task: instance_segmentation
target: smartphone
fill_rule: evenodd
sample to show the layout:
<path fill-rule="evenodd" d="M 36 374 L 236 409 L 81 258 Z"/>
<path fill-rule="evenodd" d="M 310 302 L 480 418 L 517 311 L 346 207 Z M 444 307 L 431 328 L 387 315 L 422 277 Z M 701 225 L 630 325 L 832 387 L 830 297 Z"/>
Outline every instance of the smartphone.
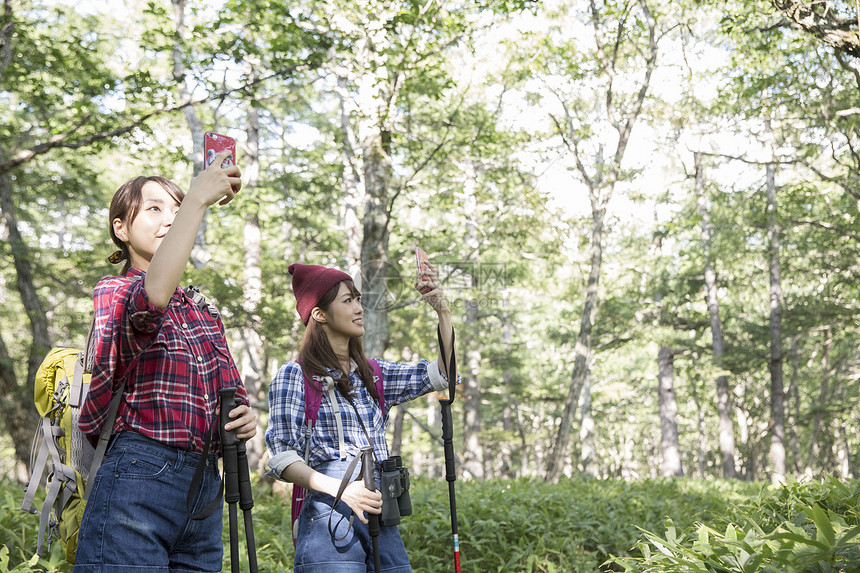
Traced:
<path fill-rule="evenodd" d="M 223 151 L 229 149 L 232 154 L 224 160 L 221 165 L 222 168 L 235 164 L 236 147 L 236 143 L 234 138 L 224 135 L 211 132 L 204 133 L 204 169 L 208 168 L 216 156 Z"/>
<path fill-rule="evenodd" d="M 419 279 L 419 282 L 424 274 L 424 266 L 428 261 L 428 255 L 420 248 L 416 246 L 415 251 L 418 281 Z M 427 294 L 425 293 L 430 291 L 429 287 L 423 287 L 421 290 L 422 294 Z"/>

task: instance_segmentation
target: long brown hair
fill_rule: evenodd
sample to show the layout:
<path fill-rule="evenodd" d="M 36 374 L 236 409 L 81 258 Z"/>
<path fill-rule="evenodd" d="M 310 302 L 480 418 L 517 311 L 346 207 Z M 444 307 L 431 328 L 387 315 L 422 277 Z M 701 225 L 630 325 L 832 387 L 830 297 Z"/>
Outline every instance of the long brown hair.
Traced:
<path fill-rule="evenodd" d="M 341 370 L 340 363 L 330 344 L 327 336 L 322 326 L 311 317 L 309 321 L 299 347 L 298 360 L 306 376 L 311 380 L 313 375 L 325 376 L 329 375 L 329 368 Z M 366 389 L 376 401 L 380 399 L 373 379 L 372 371 L 363 349 L 362 337 L 350 337 L 348 345 L 349 357 L 356 362 L 362 380 Z M 325 294 L 316 306 L 325 312 L 329 311 L 330 306 L 337 296 L 341 283 L 338 283 Z M 351 397 L 348 373 L 342 372 L 340 377 L 336 379 L 337 388 L 347 399 Z M 359 297 L 360 293 L 351 280 L 345 280 L 352 296 Z"/>
<path fill-rule="evenodd" d="M 117 262 L 124 259 L 125 263 L 121 273 L 123 276 L 127 273 L 131 265 L 130 255 L 128 245 L 117 237 L 114 230 L 113 221 L 118 218 L 126 224 L 131 224 L 136 217 L 143 203 L 143 197 L 142 188 L 149 182 L 155 182 L 165 189 L 177 203 L 181 203 L 185 195 L 184 191 L 168 179 L 158 176 L 138 176 L 123 184 L 115 193 L 112 199 L 109 210 L 109 225 L 111 238 L 121 252 Z"/>

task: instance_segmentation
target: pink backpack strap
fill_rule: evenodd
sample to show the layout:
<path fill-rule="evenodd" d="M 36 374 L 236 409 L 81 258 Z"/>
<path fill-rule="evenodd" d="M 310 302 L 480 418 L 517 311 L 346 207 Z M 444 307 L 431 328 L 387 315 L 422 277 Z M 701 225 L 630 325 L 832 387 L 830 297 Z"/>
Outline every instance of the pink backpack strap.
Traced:
<path fill-rule="evenodd" d="M 375 359 L 368 359 L 372 369 L 374 381 L 379 399 L 379 405 L 382 411 L 383 419 L 386 419 L 387 415 L 385 408 L 385 400 L 383 384 L 383 379 L 380 365 Z"/>
<path fill-rule="evenodd" d="M 310 380 L 302 368 L 304 386 L 305 408 L 304 416 L 307 425 L 306 434 L 306 439 L 308 444 L 310 443 L 313 427 L 316 421 L 321 403 L 322 393 Z M 294 546 L 297 538 L 297 531 L 298 519 L 300 515 L 307 492 L 305 489 L 294 483 L 292 489 L 291 515 L 292 519 L 292 534 Z M 302 367 L 300 361 L 298 366 Z"/>
<path fill-rule="evenodd" d="M 305 419 L 308 424 L 309 432 L 316 421 L 321 403 L 322 393 L 310 380 L 302 369 L 304 384 L 305 410 Z"/>

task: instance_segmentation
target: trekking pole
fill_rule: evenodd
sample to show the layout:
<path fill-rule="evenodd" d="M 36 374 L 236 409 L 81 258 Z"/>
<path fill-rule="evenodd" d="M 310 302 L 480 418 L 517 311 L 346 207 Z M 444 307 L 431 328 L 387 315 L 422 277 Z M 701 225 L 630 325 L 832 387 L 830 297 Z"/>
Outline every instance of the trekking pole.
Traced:
<path fill-rule="evenodd" d="M 233 407 L 236 388 L 232 387 L 219 390 L 221 404 L 219 429 L 222 449 L 224 480 L 224 500 L 228 504 L 230 539 L 231 563 L 231 573 L 239 573 L 238 548 L 238 534 L 236 505 L 240 498 L 238 484 L 238 439 L 233 431 L 227 431 L 224 426 L 230 421 L 229 414 Z"/>
<path fill-rule="evenodd" d="M 368 513 L 368 530 L 371 537 L 373 557 L 374 561 L 374 573 L 381 573 L 381 562 L 379 544 L 379 536 L 381 531 L 379 514 L 372 513 Z M 364 486 L 371 491 L 377 491 L 374 472 L 373 453 L 373 446 L 367 446 L 361 449 L 362 463 L 362 470 L 364 482 Z"/>
<path fill-rule="evenodd" d="M 243 516 L 250 573 L 257 573 L 257 560 L 252 517 L 251 510 L 254 504 L 250 481 L 250 475 L 246 450 L 244 441 L 240 441 L 237 448 L 238 472 L 238 481 L 240 497 L 239 507 L 243 510 Z"/>
<path fill-rule="evenodd" d="M 437 334 L 440 351 L 447 372 L 449 385 L 449 397 L 445 400 L 440 400 L 442 423 L 442 434 L 446 474 L 446 479 L 449 485 L 449 496 L 455 572 L 460 573 L 460 558 L 455 488 L 456 474 L 455 459 L 453 445 L 453 423 L 451 405 L 454 401 L 456 393 L 457 370 L 454 346 L 454 333 L 452 328 L 452 343 L 450 364 L 447 363 L 446 354 L 441 335 L 441 329 L 437 327 Z"/>
<path fill-rule="evenodd" d="M 220 389 L 219 394 L 221 402 L 219 430 L 222 448 L 224 472 L 224 498 L 228 506 L 230 535 L 231 573 L 239 573 L 239 564 L 237 502 L 243 510 L 244 521 L 250 569 L 251 573 L 257 573 L 257 564 L 252 521 L 250 511 L 253 506 L 253 501 L 250 485 L 250 477 L 245 446 L 243 442 L 236 437 L 234 430 L 226 431 L 225 426 L 230 420 L 229 414 L 236 404 L 235 397 L 236 387 Z"/>

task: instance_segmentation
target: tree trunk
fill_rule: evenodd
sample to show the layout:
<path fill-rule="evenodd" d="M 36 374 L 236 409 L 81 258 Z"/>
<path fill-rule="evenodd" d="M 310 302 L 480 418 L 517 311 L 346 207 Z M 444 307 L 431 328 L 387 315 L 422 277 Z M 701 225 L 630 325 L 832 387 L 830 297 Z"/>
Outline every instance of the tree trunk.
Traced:
<path fill-rule="evenodd" d="M 32 386 L 19 386 L 17 377 L 14 370 L 12 358 L 9 354 L 1 332 L 0 335 L 0 392 L 8 398 L 0 401 L 0 424 L 5 430 L 5 434 L 11 437 L 15 450 L 15 457 L 20 468 L 26 467 L 29 462 L 30 447 L 33 437 L 33 433 L 38 416 L 33 401 Z M 22 480 L 26 480 L 25 472 L 21 471 L 17 477 Z"/>
<path fill-rule="evenodd" d="M 465 468 L 482 481 L 486 474 L 485 458 L 481 435 L 482 424 L 481 409 L 481 364 L 482 360 L 481 347 L 481 329 L 479 323 L 479 286 L 478 277 L 474 275 L 471 278 L 471 300 L 467 303 L 465 311 L 466 355 L 465 373 L 462 379 L 463 411 L 463 428 L 464 450 L 463 457 Z M 480 242 L 479 231 L 475 222 L 477 205 L 476 190 L 476 176 L 474 166 L 470 161 L 463 166 L 464 176 L 464 214 L 466 221 L 465 243 L 467 250 L 475 260 L 480 260 Z"/>
<path fill-rule="evenodd" d="M 674 351 L 664 346 L 660 346 L 658 353 L 658 399 L 661 433 L 661 445 L 662 459 L 661 472 L 663 477 L 683 477 L 684 473 L 681 460 L 677 421 L 677 405 L 674 387 Z"/>
<path fill-rule="evenodd" d="M 27 377 L 24 386 L 19 386 L 5 343 L 0 348 L 0 380 L 2 395 L 6 398 L 0 401 L 0 412 L 5 426 L 14 443 L 16 459 L 25 464 L 29 463 L 29 453 L 36 414 L 32 391 L 36 373 L 42 361 L 52 346 L 45 310 L 37 292 L 33 277 L 33 269 L 30 252 L 20 233 L 13 198 L 12 183 L 8 173 L 0 173 L 0 209 L 6 229 L 16 275 L 16 285 L 29 323 L 32 340 L 28 356 Z M 0 146 L 0 162 L 5 161 L 5 150 Z"/>
<path fill-rule="evenodd" d="M 365 328 L 364 347 L 368 357 L 381 357 L 389 341 L 388 311 L 391 304 L 388 288 L 388 275 L 391 269 L 388 259 L 390 228 L 387 209 L 388 197 L 388 187 L 391 169 L 390 159 L 380 146 L 372 141 L 365 141 L 365 178 L 367 189 L 363 222 L 363 233 L 361 255 L 362 272 L 361 281 Z"/>
<path fill-rule="evenodd" d="M 362 227 L 359 215 L 359 206 L 362 200 L 360 172 L 356 165 L 355 150 L 352 122 L 350 114 L 349 97 L 347 89 L 348 80 L 341 75 L 338 79 L 338 91 L 340 106 L 341 129 L 343 141 L 340 146 L 343 169 L 344 203 L 343 223 L 346 235 L 348 273 L 357 280 L 357 287 L 361 289 L 361 272 Z"/>
<path fill-rule="evenodd" d="M 394 94 L 389 94 L 390 80 L 384 56 L 390 44 L 385 24 L 381 17 L 367 24 L 366 35 L 358 47 L 358 67 L 362 72 L 359 89 L 359 138 L 362 154 L 365 195 L 365 207 L 363 217 L 363 233 L 361 246 L 362 288 L 365 327 L 364 346 L 369 357 L 381 357 L 389 342 L 388 311 L 392 303 L 388 286 L 388 280 L 399 280 L 399 276 L 389 263 L 390 211 L 392 199 L 390 189 L 393 172 L 390 150 L 389 105 L 393 105 Z"/>
<path fill-rule="evenodd" d="M 756 479 L 758 453 L 756 441 L 751 430 L 752 421 L 743 408 L 736 408 L 735 413 L 737 424 L 739 442 L 746 448 L 746 457 L 739 456 L 740 466 L 740 475 L 742 479 L 748 480 L 752 480 Z M 745 387 L 740 393 L 738 403 L 743 404 L 748 403 L 749 397 Z"/>
<path fill-rule="evenodd" d="M 551 482 L 557 482 L 561 475 L 563 467 L 569 458 L 570 438 L 575 410 L 576 411 L 589 366 L 591 350 L 591 334 L 598 307 L 598 290 L 602 261 L 603 231 L 605 212 L 604 208 L 592 212 L 591 245 L 591 261 L 584 303 L 580 321 L 580 327 L 574 352 L 574 368 L 557 435 L 549 458 L 546 479 Z"/>
<path fill-rule="evenodd" d="M 504 443 L 506 461 L 503 476 L 511 479 L 526 475 L 529 461 L 529 450 L 527 446 L 526 434 L 523 426 L 521 410 L 515 396 L 509 391 L 504 409 L 503 421 L 505 433 L 509 435 L 516 430 L 516 434 L 519 439 L 519 449 L 513 441 Z M 503 336 L 506 348 L 510 351 L 509 347 L 511 342 L 511 325 L 506 315 L 503 319 Z M 503 388 L 511 388 L 512 376 L 510 369 L 506 368 L 503 372 Z M 519 466 L 515 464 L 515 453 L 518 449 L 520 459 Z"/>
<path fill-rule="evenodd" d="M 698 477 L 703 479 L 706 475 L 706 457 L 708 449 L 707 446 L 707 437 L 705 415 L 699 395 L 695 380 L 691 380 L 690 388 L 692 397 L 696 408 L 697 418 L 698 450 L 698 458 L 697 462 L 698 472 Z"/>
<path fill-rule="evenodd" d="M 440 478 L 444 476 L 444 454 L 439 455 L 442 451 L 442 447 L 431 447 L 425 457 L 428 468 L 427 474 L 431 477 L 436 478 Z M 438 404 L 437 400 L 430 398 L 426 410 L 426 423 L 429 428 L 441 428 L 441 409 Z"/>
<path fill-rule="evenodd" d="M 696 179 L 695 184 L 697 199 L 697 206 L 701 221 L 701 233 L 705 264 L 705 282 L 712 337 L 712 346 L 715 367 L 723 369 L 724 342 L 720 314 L 717 281 L 713 260 L 710 218 L 710 203 L 705 187 L 704 171 L 701 162 L 701 154 L 697 152 L 694 154 Z M 734 427 L 731 415 L 731 396 L 727 376 L 721 374 L 716 377 L 717 399 L 717 406 L 719 421 L 719 439 L 722 462 L 723 476 L 728 479 L 735 478 L 736 474 L 734 454 L 735 446 Z"/>
<path fill-rule="evenodd" d="M 770 423 L 771 435 L 769 456 L 772 484 L 784 483 L 785 471 L 785 444 L 783 366 L 782 329 L 782 290 L 780 272 L 780 229 L 778 219 L 777 191 L 775 181 L 775 166 L 769 163 L 766 168 L 768 248 L 769 260 L 770 290 L 770 341 L 769 366 L 771 385 L 771 412 Z"/>
<path fill-rule="evenodd" d="M 404 418 L 409 406 L 408 402 L 397 405 L 394 414 L 394 419 L 392 425 L 392 437 L 390 451 L 391 455 L 401 455 L 403 424 Z"/>
<path fill-rule="evenodd" d="M 799 440 L 797 432 L 797 428 L 800 418 L 800 402 L 798 384 L 799 363 L 798 340 L 798 335 L 791 336 L 791 346 L 790 350 L 791 356 L 792 373 L 788 392 L 786 397 L 787 419 L 786 424 L 789 442 L 789 446 L 792 456 L 792 465 L 794 473 L 800 473 L 801 469 L 801 458 Z"/>
<path fill-rule="evenodd" d="M 510 477 L 522 477 L 530 475 L 536 475 L 536 471 L 539 464 L 539 454 L 528 448 L 525 429 L 522 416 L 522 410 L 519 404 L 515 398 L 511 395 L 511 406 L 514 412 L 521 451 L 521 458 L 518 476 L 516 473 Z M 530 460 L 534 459 L 535 463 L 534 467 L 530 466 Z"/>
<path fill-rule="evenodd" d="M 837 452 L 837 460 L 841 479 L 846 480 L 854 479 L 853 461 L 851 455 L 850 446 L 848 442 L 847 433 L 843 424 L 838 424 L 836 430 Z"/>
<path fill-rule="evenodd" d="M 511 479 L 516 477 L 515 465 L 513 458 L 513 441 L 505 439 L 500 442 L 500 462 L 498 472 L 491 470 L 487 477 L 500 477 Z M 502 417 L 501 415 L 502 429 L 505 436 L 510 436 L 514 428 L 514 413 L 511 400 L 506 400 L 502 408 Z M 507 369 L 503 373 L 503 380 L 504 388 L 509 388 L 510 380 L 510 375 Z"/>
<path fill-rule="evenodd" d="M 175 37 L 172 51 L 173 73 L 173 78 L 176 83 L 179 96 L 180 103 L 184 104 L 192 101 L 192 94 L 187 83 L 185 62 L 186 58 L 184 44 L 186 31 L 185 16 L 186 0 L 171 0 L 174 13 L 174 25 Z M 192 157 L 194 177 L 203 170 L 203 131 L 194 106 L 185 104 L 183 111 L 191 134 L 193 147 Z M 195 268 L 202 268 L 211 258 L 207 250 L 205 232 L 207 227 L 205 213 L 195 240 L 190 259 Z"/>
<path fill-rule="evenodd" d="M 481 355 L 478 337 L 477 317 L 478 309 L 477 301 L 472 299 L 467 306 L 465 331 L 469 333 L 470 339 L 467 344 L 466 355 L 466 367 L 462 377 L 463 429 L 464 449 L 463 456 L 464 464 L 468 470 L 480 480 L 485 477 L 484 458 L 484 453 L 481 436 Z"/>
<path fill-rule="evenodd" d="M 266 385 L 266 359 L 263 340 L 259 334 L 261 319 L 259 315 L 259 307 L 262 301 L 261 244 L 261 234 L 259 222 L 259 201 L 248 199 L 243 202 L 245 206 L 243 236 L 244 265 L 243 272 L 243 296 L 242 305 L 247 318 L 242 335 L 245 345 L 242 363 L 242 378 L 250 403 L 267 403 Z M 243 162 L 246 179 L 244 198 L 254 197 L 254 191 L 259 181 L 259 121 L 257 109 L 252 106 L 248 109 L 246 134 L 247 138 L 246 154 Z M 256 436 L 246 443 L 249 467 L 263 469 L 261 464 L 265 450 L 264 435 L 265 430 L 260 424 Z M 250 75 L 253 79 L 254 73 L 253 69 Z"/>
<path fill-rule="evenodd" d="M 830 361 L 830 350 L 832 339 L 832 334 L 830 328 L 826 328 L 824 332 L 825 340 L 823 346 L 821 360 L 821 367 L 822 371 L 818 398 L 813 405 L 814 410 L 812 429 L 810 436 L 809 449 L 803 473 L 810 477 L 814 475 L 814 467 L 818 462 L 820 447 L 819 441 L 822 433 L 822 427 L 827 427 L 826 414 L 830 400 L 830 389 L 829 385 L 831 368 Z"/>
<path fill-rule="evenodd" d="M 591 374 L 587 371 L 583 385 L 581 405 L 581 413 L 580 442 L 581 446 L 580 459 L 583 474 L 592 477 L 597 477 L 597 465 L 595 459 L 596 450 L 595 445 L 595 423 L 592 411 L 591 386 Z"/>
<path fill-rule="evenodd" d="M 820 42 L 831 47 L 838 52 L 843 52 L 855 57 L 860 57 L 860 38 L 858 38 L 858 22 L 857 17 L 844 19 L 837 9 L 831 9 L 827 2 L 812 2 L 808 0 L 770 0 L 771 4 L 781 12 L 790 20 L 793 27 L 799 28 L 810 34 Z"/>
<path fill-rule="evenodd" d="M 588 188 L 592 214 L 590 267 L 579 331 L 574 352 L 574 368 L 557 435 L 548 460 L 546 480 L 557 482 L 569 458 L 571 427 L 589 366 L 591 351 L 591 333 L 598 308 L 598 288 L 602 264 L 603 236 L 606 210 L 621 172 L 621 167 L 632 130 L 641 112 L 650 87 L 650 81 L 656 64 L 658 51 L 656 21 L 645 0 L 639 0 L 641 20 L 647 27 L 647 46 L 631 46 L 644 56 L 642 81 L 627 110 L 617 108 L 617 102 L 625 98 L 614 98 L 613 81 L 620 71 L 615 68 L 619 60 L 615 57 L 624 33 L 624 23 L 619 23 L 615 35 L 617 41 L 607 46 L 600 36 L 599 28 L 601 24 L 595 2 L 591 3 L 591 13 L 597 57 L 600 62 L 606 89 L 597 99 L 598 107 L 603 115 L 600 119 L 613 127 L 618 137 L 611 162 L 604 162 L 604 143 L 599 141 L 594 157 L 593 174 L 584 164 L 570 107 L 565 101 L 561 102 L 565 115 L 561 118 L 551 116 L 557 130 L 569 152 L 583 181 Z"/>

